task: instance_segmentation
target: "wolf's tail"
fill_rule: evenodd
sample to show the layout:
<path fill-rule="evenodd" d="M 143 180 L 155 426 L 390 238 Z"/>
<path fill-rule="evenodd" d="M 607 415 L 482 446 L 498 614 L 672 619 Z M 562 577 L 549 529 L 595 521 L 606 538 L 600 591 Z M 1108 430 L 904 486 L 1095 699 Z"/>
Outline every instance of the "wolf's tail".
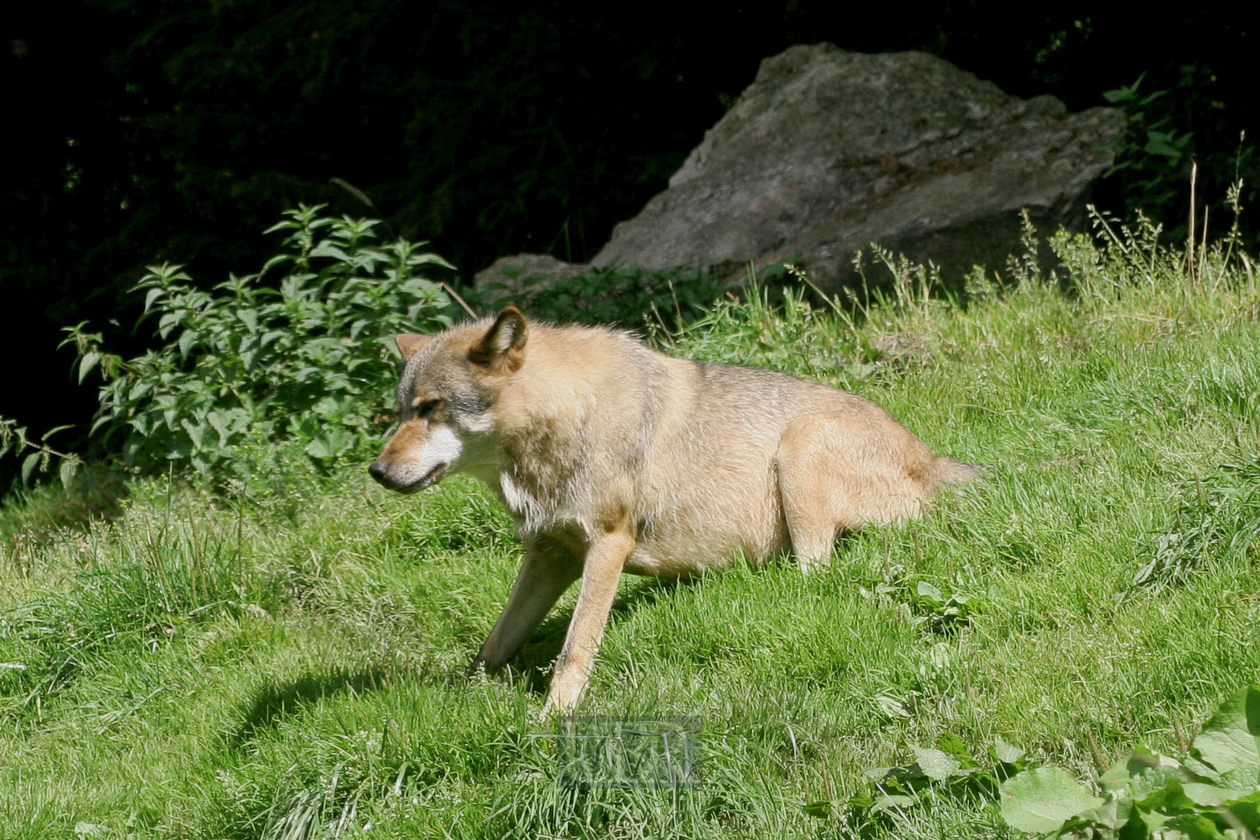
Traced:
<path fill-rule="evenodd" d="M 981 467 L 968 464 L 946 456 L 936 456 L 930 480 L 932 492 L 947 487 L 961 485 L 969 482 L 980 476 L 983 471 Z"/>

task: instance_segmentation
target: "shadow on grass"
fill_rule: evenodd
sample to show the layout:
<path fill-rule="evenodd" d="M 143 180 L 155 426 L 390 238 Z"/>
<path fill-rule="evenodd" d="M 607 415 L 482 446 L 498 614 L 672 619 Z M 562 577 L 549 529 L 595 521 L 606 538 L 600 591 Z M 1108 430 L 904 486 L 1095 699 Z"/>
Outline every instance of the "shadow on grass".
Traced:
<path fill-rule="evenodd" d="M 347 692 L 354 694 L 378 691 L 396 683 L 401 679 L 418 678 L 419 674 L 400 674 L 396 668 L 374 667 L 358 671 L 338 670 L 323 674 L 306 673 L 287 684 L 262 686 L 244 713 L 242 724 L 227 739 L 230 748 L 239 749 L 266 731 L 274 728 L 284 718 L 300 714 L 308 707 L 325 699 Z M 572 609 L 552 611 L 507 667 L 511 677 L 532 694 L 544 694 L 548 688 L 551 666 L 561 649 L 572 615 Z M 614 623 L 670 597 L 676 587 L 689 585 L 689 580 L 668 581 L 642 579 L 627 586 L 618 596 L 611 610 L 610 623 Z M 454 682 L 461 678 L 452 672 L 447 679 L 437 676 L 437 682 Z"/>
<path fill-rule="evenodd" d="M 245 713 L 243 723 L 227 740 L 232 749 L 239 749 L 263 732 L 275 727 L 281 718 L 302 713 L 304 709 L 326 698 L 347 692 L 355 694 L 379 690 L 395 681 L 398 676 L 384 668 L 371 668 L 355 672 L 343 670 L 324 674 L 305 674 L 288 684 L 265 686 L 259 691 Z"/>
<path fill-rule="evenodd" d="M 552 664 L 560 652 L 572 615 L 572 609 L 552 611 L 507 666 L 513 678 L 533 694 L 545 694 L 549 685 Z M 624 588 L 615 599 L 609 618 L 610 625 L 634 614 L 637 610 L 651 607 L 663 600 L 667 600 L 677 588 L 692 585 L 697 578 L 683 578 L 672 580 L 641 578 Z"/>

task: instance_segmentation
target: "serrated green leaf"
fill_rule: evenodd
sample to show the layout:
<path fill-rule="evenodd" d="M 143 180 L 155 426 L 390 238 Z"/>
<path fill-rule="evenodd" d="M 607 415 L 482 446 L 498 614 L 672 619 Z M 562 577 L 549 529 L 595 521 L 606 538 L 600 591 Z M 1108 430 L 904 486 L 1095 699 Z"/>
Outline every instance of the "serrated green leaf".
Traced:
<path fill-rule="evenodd" d="M 1002 816 L 1010 827 L 1031 833 L 1047 833 L 1057 830 L 1066 821 L 1086 811 L 1097 808 L 1103 804 L 1103 800 L 1093 795 L 1062 768 L 1047 766 L 1021 772 L 1000 786 Z"/>
<path fill-rule="evenodd" d="M 326 459 L 334 457 L 337 454 L 333 446 L 327 437 L 321 436 L 315 438 L 306 445 L 304 449 L 311 456 L 318 459 Z"/>
<path fill-rule="evenodd" d="M 195 424 L 185 418 L 180 424 L 189 436 L 194 447 L 201 449 L 204 445 L 203 441 L 206 428 L 203 424 Z"/>

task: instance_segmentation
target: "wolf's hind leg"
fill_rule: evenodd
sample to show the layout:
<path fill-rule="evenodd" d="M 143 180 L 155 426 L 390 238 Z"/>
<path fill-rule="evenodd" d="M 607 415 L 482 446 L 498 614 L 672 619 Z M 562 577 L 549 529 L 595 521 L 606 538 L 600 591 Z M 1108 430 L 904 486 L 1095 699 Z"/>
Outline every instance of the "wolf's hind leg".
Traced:
<path fill-rule="evenodd" d="M 858 415 L 824 413 L 801 416 L 790 422 L 781 439 L 775 460 L 781 500 L 792 548 L 804 572 L 827 566 L 837 533 L 869 524 L 886 523 L 917 514 L 927 493 L 918 475 L 924 457 L 934 457 L 920 441 L 886 415 Z"/>

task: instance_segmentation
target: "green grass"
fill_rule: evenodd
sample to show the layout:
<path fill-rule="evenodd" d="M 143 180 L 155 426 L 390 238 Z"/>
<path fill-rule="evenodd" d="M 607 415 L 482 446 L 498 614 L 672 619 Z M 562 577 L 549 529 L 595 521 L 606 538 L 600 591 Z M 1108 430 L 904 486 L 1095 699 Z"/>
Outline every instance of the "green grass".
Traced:
<path fill-rule="evenodd" d="M 858 317 L 787 303 L 728 303 L 666 342 L 679 355 L 785 369 L 873 397 L 939 451 L 988 467 L 983 481 L 907 527 L 870 529 L 841 543 L 828 572 L 803 578 L 790 562 L 727 571 L 675 586 L 630 577 L 623 581 L 583 713 L 622 716 L 696 716 L 704 722 L 702 783 L 678 789 L 558 787 L 553 744 L 536 718 L 574 600 L 570 592 L 503 678 L 465 680 L 462 674 L 504 603 L 519 561 L 511 523 L 485 489 L 459 477 L 417 497 L 393 497 L 372 485 L 361 463 L 327 478 L 296 470 L 267 504 L 231 504 L 160 482 L 136 483 L 118 518 L 86 529 L 5 535 L 0 576 L 0 838 L 509 837 L 1010 837 L 991 799 L 941 790 L 917 806 L 873 816 L 844 804 L 873 787 L 866 769 L 908 764 L 911 748 L 953 733 L 981 761 L 997 737 L 1086 778 L 1139 744 L 1176 754 L 1220 700 L 1260 676 L 1260 297 L 1248 264 L 1209 254 L 1190 280 L 1179 257 L 1121 235 L 1107 248 L 1060 239 L 1070 278 L 1029 274 L 1002 288 L 974 283 L 965 306 L 926 298 L 907 280 Z M 925 583 L 966 606 L 956 616 L 918 590 Z M 820 818 L 804 806 L 832 802 Z"/>

